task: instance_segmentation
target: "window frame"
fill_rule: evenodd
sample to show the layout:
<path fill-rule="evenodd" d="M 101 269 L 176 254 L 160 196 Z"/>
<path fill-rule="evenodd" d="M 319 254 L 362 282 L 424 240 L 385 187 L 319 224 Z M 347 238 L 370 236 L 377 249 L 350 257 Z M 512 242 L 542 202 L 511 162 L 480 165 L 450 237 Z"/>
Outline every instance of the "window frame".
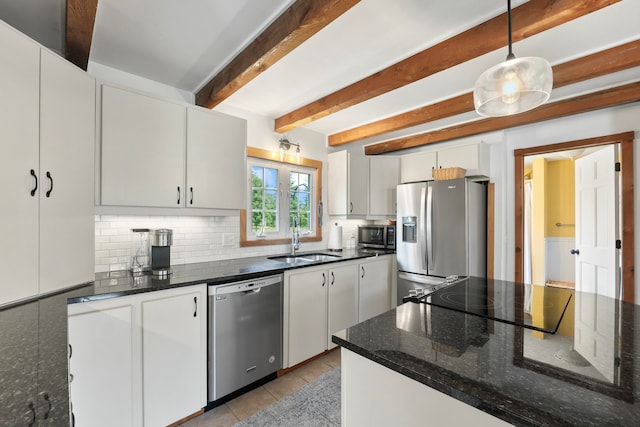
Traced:
<path fill-rule="evenodd" d="M 318 216 L 318 212 L 322 210 L 322 162 L 302 157 L 298 163 L 292 156 L 291 161 L 288 156 L 281 162 L 279 158 L 279 153 L 252 147 L 247 147 L 247 159 L 252 158 L 257 159 L 259 164 L 261 160 L 272 161 L 276 163 L 283 163 L 294 166 L 301 166 L 315 170 L 311 171 L 313 203 L 311 213 L 313 218 L 312 223 L 315 233 L 308 235 L 300 235 L 300 242 L 313 242 L 322 241 L 322 228 Z M 254 234 L 249 232 L 249 228 L 251 224 L 250 211 L 250 205 L 248 205 L 249 209 L 240 210 L 240 247 L 273 245 L 290 243 L 291 241 L 289 222 L 289 192 L 285 195 L 281 194 L 279 203 L 284 202 L 287 208 L 285 213 L 280 209 L 280 214 L 286 216 L 287 229 L 283 231 L 281 230 L 279 235 L 275 237 L 258 237 Z M 251 192 L 251 170 L 249 166 L 247 168 L 247 179 L 246 188 Z M 289 176 L 287 176 L 285 181 L 289 182 Z M 246 199 L 251 200 L 250 193 Z M 287 237 L 282 237 L 284 232 Z"/>

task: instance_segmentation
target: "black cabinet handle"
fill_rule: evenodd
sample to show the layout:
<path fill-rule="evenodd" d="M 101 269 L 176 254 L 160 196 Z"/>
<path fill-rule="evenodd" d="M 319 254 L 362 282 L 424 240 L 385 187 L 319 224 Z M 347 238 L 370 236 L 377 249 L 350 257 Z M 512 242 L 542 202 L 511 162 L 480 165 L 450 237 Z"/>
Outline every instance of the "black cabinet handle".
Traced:
<path fill-rule="evenodd" d="M 177 189 L 177 203 L 179 206 L 181 198 L 180 186 L 178 186 Z"/>
<path fill-rule="evenodd" d="M 353 204 L 354 203 L 350 202 L 350 209 L 349 213 L 352 213 L 353 211 Z"/>
<path fill-rule="evenodd" d="M 193 187 L 190 187 L 190 204 L 193 205 L 193 196 L 194 192 L 193 191 Z"/>
<path fill-rule="evenodd" d="M 197 307 L 198 309 L 197 301 L 197 297 L 194 297 L 194 312 L 193 317 L 197 317 Z"/>
<path fill-rule="evenodd" d="M 48 403 L 48 407 L 43 417 L 45 420 L 48 419 L 50 413 L 52 409 L 52 404 L 49 396 L 48 393 L 44 393 L 44 400 Z"/>
<path fill-rule="evenodd" d="M 35 181 L 35 185 L 33 189 L 32 189 L 30 193 L 32 197 L 35 196 L 38 186 L 38 179 L 34 169 L 31 169 L 30 171 L 31 177 L 32 175 Z"/>
<path fill-rule="evenodd" d="M 32 415 L 32 419 L 30 423 L 28 425 L 29 427 L 33 427 L 35 425 L 36 419 L 36 414 L 35 407 L 32 401 L 30 401 L 28 405 L 28 407 L 30 410 Z"/>
<path fill-rule="evenodd" d="M 46 193 L 46 197 L 49 198 L 52 192 L 53 188 L 53 179 L 51 174 L 48 170 L 46 173 L 46 177 L 50 180 L 50 187 L 48 191 Z"/>
<path fill-rule="evenodd" d="M 361 278 L 364 278 L 365 276 L 365 271 L 364 266 L 361 266 L 362 274 Z"/>
<path fill-rule="evenodd" d="M 580 251 L 576 249 L 573 249 L 569 252 L 573 255 L 579 255 L 580 253 Z"/>
<path fill-rule="evenodd" d="M 331 283 L 332 287 L 334 285 L 335 279 L 334 273 L 332 270 L 331 275 Z"/>
<path fill-rule="evenodd" d="M 324 272 L 322 274 L 323 278 L 322 287 L 324 287 L 326 283 L 326 276 Z"/>
<path fill-rule="evenodd" d="M 71 359 L 72 355 L 72 345 L 70 344 L 68 344 L 69 348 L 69 359 Z"/>

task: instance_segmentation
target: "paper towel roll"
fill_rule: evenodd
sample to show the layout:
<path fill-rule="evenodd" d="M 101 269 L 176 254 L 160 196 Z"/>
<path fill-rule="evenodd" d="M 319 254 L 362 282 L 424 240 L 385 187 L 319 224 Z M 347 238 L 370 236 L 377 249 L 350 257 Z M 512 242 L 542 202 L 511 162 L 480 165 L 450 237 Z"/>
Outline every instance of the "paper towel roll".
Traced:
<path fill-rule="evenodd" d="M 330 229 L 328 249 L 334 251 L 342 251 L 342 226 L 338 226 L 336 222 Z"/>

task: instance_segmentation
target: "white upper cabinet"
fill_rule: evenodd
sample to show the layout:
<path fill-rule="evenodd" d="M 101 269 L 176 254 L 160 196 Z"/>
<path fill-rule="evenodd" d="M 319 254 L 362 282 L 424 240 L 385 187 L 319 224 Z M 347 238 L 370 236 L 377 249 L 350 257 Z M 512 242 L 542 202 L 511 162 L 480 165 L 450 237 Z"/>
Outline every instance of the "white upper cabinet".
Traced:
<path fill-rule="evenodd" d="M 396 157 L 375 156 L 369 158 L 369 205 L 368 216 L 373 217 L 383 216 L 381 217 L 395 216 L 396 212 L 396 191 L 399 180 L 400 160 Z"/>
<path fill-rule="evenodd" d="M 395 215 L 395 189 L 398 183 L 398 159 L 391 157 L 381 157 L 371 158 L 344 150 L 328 154 L 329 169 L 329 214 L 343 216 L 350 218 L 387 217 Z"/>
<path fill-rule="evenodd" d="M 457 167 L 466 169 L 466 176 L 490 176 L 489 146 L 481 142 L 472 144 L 445 148 L 444 147 L 437 150 L 414 153 L 402 156 L 401 161 L 401 182 L 404 183 L 433 180 L 432 169 L 438 168 Z"/>
<path fill-rule="evenodd" d="M 245 208 L 246 160 L 246 121 L 235 117 L 141 94 L 126 89 L 102 85 L 102 96 L 100 206 L 163 208 L 240 209 Z"/>
<path fill-rule="evenodd" d="M 117 206 L 172 207 L 184 206 L 186 194 L 184 186 L 185 168 L 185 139 L 186 129 L 185 108 L 179 104 L 147 96 L 119 88 L 102 85 L 101 194 L 101 204 Z"/>
<path fill-rule="evenodd" d="M 344 151 L 341 151 L 328 154 L 329 196 L 329 205 L 328 207 L 330 215 L 345 215 L 349 217 L 365 217 L 367 213 L 368 197 L 367 186 L 368 172 L 368 159 L 363 155 L 358 155 Z"/>
<path fill-rule="evenodd" d="M 437 168 L 437 152 L 433 151 L 427 151 L 401 156 L 401 182 L 406 183 L 432 180 L 432 169 Z"/>
<path fill-rule="evenodd" d="M 245 209 L 246 158 L 246 120 L 215 112 L 192 108 L 187 108 L 187 207 L 227 209 Z"/>
<path fill-rule="evenodd" d="M 40 293 L 57 290 L 68 286 L 94 280 L 95 222 L 94 182 L 95 118 L 95 79 L 53 53 L 43 49 L 41 58 L 40 149 Z M 60 250 L 60 243 L 64 241 L 64 250 Z"/>
<path fill-rule="evenodd" d="M 449 167 L 460 167 L 466 169 L 466 176 L 482 175 L 489 176 L 489 145 L 482 143 L 475 144 L 467 145 L 442 149 L 438 151 L 438 167 L 444 168 Z"/>
<path fill-rule="evenodd" d="M 0 285 L 0 304 L 34 295 L 38 292 L 38 242 L 39 200 L 37 191 L 39 168 L 39 63 L 40 47 L 0 21 L 0 55 L 5 59 L 0 67 L 0 149 L 0 187 L 4 198 L 0 206 L 0 233 L 2 237 L 0 248 L 0 263 L 3 273 L 3 279 Z"/>
<path fill-rule="evenodd" d="M 4 197 L 0 207 L 0 232 L 4 238 L 0 251 L 0 264 L 4 277 L 0 290 L 1 304 L 83 283 L 94 279 L 94 184 L 95 110 L 95 79 L 11 28 L 0 22 L 0 52 L 7 60 L 0 69 L 0 188 Z M 59 249 L 64 241 L 64 250 Z"/>

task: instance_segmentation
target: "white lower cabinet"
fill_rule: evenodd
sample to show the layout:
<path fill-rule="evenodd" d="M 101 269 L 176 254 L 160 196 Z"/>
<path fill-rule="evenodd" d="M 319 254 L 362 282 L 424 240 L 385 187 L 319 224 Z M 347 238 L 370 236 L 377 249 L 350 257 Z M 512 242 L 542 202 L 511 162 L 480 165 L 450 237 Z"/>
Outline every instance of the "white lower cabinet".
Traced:
<path fill-rule="evenodd" d="M 386 311 L 391 308 L 391 268 L 389 256 L 384 256 L 361 262 L 359 265 L 359 287 L 358 310 L 358 322 L 362 322 Z"/>
<path fill-rule="evenodd" d="M 139 417 L 134 415 L 134 397 L 132 384 L 134 371 L 134 353 L 132 344 L 134 340 L 134 301 L 128 299 L 121 301 L 103 301 L 90 307 L 70 306 L 68 311 L 79 311 L 76 315 L 69 315 L 68 328 L 70 351 L 69 367 L 70 377 L 70 396 L 72 415 L 76 426 L 134 426 Z"/>
<path fill-rule="evenodd" d="M 202 399 L 204 391 L 201 386 L 206 386 L 206 350 L 206 327 L 202 322 L 206 317 L 206 306 L 204 296 L 199 290 L 174 296 L 168 295 L 142 302 L 142 317 L 143 391 L 144 424 L 151 426 L 167 425 L 196 412 L 206 405 L 206 398 Z"/>
<path fill-rule="evenodd" d="M 319 267 L 315 268 L 311 267 L 291 272 L 285 272 L 285 294 L 284 298 L 285 310 L 284 342 L 285 347 L 284 354 L 284 367 L 293 366 L 326 350 L 327 342 L 327 299 L 328 269 Z"/>
<path fill-rule="evenodd" d="M 331 341 L 332 334 L 385 311 L 391 308 L 391 255 L 331 264 L 332 268 L 321 266 L 285 271 L 284 321 L 284 368 L 290 367 L 295 365 L 334 347 Z"/>
<path fill-rule="evenodd" d="M 206 405 L 206 284 L 69 305 L 68 310 L 70 357 L 69 361 L 71 410 L 77 426 L 155 426 L 171 424 L 198 411 Z"/>
<path fill-rule="evenodd" d="M 356 264 L 349 264 L 342 266 L 336 267 L 329 270 L 328 303 L 328 326 L 327 347 L 332 348 L 336 346 L 331 342 L 331 335 L 336 332 L 354 325 L 358 322 L 358 268 Z"/>

